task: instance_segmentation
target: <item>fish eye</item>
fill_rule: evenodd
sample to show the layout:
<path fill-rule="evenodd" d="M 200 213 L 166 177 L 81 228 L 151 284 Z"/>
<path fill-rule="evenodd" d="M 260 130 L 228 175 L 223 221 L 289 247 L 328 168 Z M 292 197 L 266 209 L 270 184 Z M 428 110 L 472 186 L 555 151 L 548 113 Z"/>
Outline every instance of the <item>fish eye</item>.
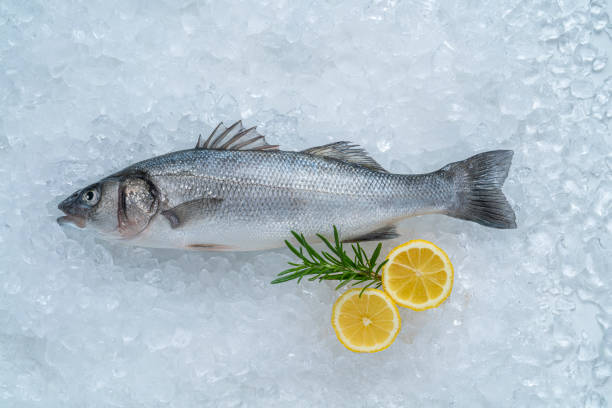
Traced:
<path fill-rule="evenodd" d="M 92 206 L 90 205 L 95 205 L 99 200 L 99 193 L 97 189 L 98 188 L 90 188 L 86 190 L 81 194 L 81 200 L 86 204 Z"/>

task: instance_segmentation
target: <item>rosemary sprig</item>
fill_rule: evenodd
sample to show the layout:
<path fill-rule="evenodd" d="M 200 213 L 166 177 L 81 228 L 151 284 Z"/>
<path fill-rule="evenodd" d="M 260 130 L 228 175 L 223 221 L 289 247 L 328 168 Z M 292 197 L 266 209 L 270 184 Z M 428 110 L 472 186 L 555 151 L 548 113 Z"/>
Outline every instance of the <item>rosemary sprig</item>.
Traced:
<path fill-rule="evenodd" d="M 299 249 L 295 247 L 289 242 L 285 241 L 286 246 L 299 258 L 299 262 L 288 262 L 292 267 L 278 274 L 278 276 L 271 284 L 276 284 L 296 279 L 298 284 L 304 278 L 313 281 L 335 280 L 340 282 L 334 289 L 339 289 L 350 283 L 350 286 L 366 283 L 361 292 L 371 286 L 380 287 L 382 283 L 381 278 L 381 269 L 386 262 L 386 260 L 376 266 L 382 247 L 382 243 L 378 244 L 372 255 L 368 256 L 363 248 L 357 243 L 351 245 L 353 252 L 353 257 L 349 256 L 345 250 L 343 244 L 340 240 L 337 229 L 334 225 L 334 240 L 333 244 L 320 234 L 316 234 L 331 252 L 324 251 L 318 252 L 307 242 L 303 234 L 292 231 L 293 235 L 299 244 Z"/>

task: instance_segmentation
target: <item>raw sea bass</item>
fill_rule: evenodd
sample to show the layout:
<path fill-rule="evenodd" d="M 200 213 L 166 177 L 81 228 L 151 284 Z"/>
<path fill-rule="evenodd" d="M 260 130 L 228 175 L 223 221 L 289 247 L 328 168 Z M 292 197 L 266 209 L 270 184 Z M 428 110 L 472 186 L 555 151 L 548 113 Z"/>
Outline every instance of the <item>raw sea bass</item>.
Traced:
<path fill-rule="evenodd" d="M 171 153 L 136 163 L 76 192 L 60 203 L 59 208 L 67 215 L 57 219 L 59 223 L 94 229 L 106 238 L 116 238 L 132 244 L 147 247 L 222 250 L 258 250 L 282 246 L 293 229 L 314 240 L 316 233 L 331 234 L 333 225 L 337 226 L 343 241 L 383 240 L 396 237 L 395 224 L 404 218 L 424 214 L 444 214 L 496 228 L 516 228 L 515 215 L 501 190 L 508 173 L 513 153 L 509 150 L 498 150 L 478 154 L 466 160 L 449 164 L 439 170 L 427 174 L 407 175 L 389 173 L 357 146 L 348 142 L 337 142 L 296 152 L 278 150 L 278 146 L 270 145 L 254 128 L 244 129 L 240 121 L 227 128 L 221 123 L 206 140 L 199 138 L 195 148 Z"/>

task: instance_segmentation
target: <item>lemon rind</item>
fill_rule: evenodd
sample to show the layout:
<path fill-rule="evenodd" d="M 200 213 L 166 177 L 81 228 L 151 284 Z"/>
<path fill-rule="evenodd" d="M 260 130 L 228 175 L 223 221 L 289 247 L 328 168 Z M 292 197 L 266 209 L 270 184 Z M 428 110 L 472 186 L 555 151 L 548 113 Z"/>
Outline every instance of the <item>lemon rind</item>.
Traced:
<path fill-rule="evenodd" d="M 391 262 L 387 262 L 383 267 L 382 274 L 382 280 L 383 288 L 396 304 L 417 311 L 422 311 L 437 307 L 445 301 L 449 297 L 453 287 L 454 281 L 454 268 L 448 256 L 441 248 L 429 241 L 418 239 L 407 242 L 392 249 L 385 259 L 390 260 L 394 258 L 400 253 L 402 248 L 409 246 L 411 248 L 425 248 L 433 250 L 437 254 L 441 254 L 443 261 L 450 271 L 450 278 L 448 282 L 443 288 L 443 295 L 432 300 L 418 305 L 413 303 L 406 302 L 399 298 L 394 291 L 389 290 L 388 285 L 386 285 L 386 271 Z"/>
<path fill-rule="evenodd" d="M 353 352 L 360 353 L 375 353 L 386 349 L 394 342 L 401 329 L 401 318 L 397 306 L 393 300 L 388 294 L 381 290 L 372 288 L 365 289 L 364 294 L 368 292 L 375 293 L 383 298 L 392 309 L 394 316 L 394 322 L 396 322 L 395 333 L 391 339 L 381 347 L 376 347 L 363 348 L 354 347 L 345 339 L 344 339 L 336 323 L 336 312 L 341 305 L 342 305 L 350 298 L 349 293 L 360 292 L 362 288 L 355 288 L 347 291 L 335 302 L 332 311 L 332 315 L 331 322 L 338 339 L 344 346 L 344 347 Z"/>

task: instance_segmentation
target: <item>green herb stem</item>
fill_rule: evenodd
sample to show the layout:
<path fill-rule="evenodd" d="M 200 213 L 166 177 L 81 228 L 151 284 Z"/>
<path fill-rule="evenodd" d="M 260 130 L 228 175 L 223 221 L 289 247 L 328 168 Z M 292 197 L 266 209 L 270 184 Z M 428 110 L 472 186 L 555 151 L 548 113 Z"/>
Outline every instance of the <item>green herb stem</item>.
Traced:
<path fill-rule="evenodd" d="M 300 261 L 289 263 L 292 267 L 278 274 L 277 278 L 273 280 L 272 285 L 296 279 L 298 284 L 304 277 L 310 281 L 339 280 L 336 290 L 346 285 L 355 286 L 359 284 L 365 284 L 362 291 L 371 286 L 380 287 L 382 283 L 381 278 L 381 270 L 386 261 L 376 264 L 382 248 L 382 243 L 378 244 L 372 255 L 368 256 L 364 249 L 357 243 L 351 245 L 353 252 L 352 258 L 347 254 L 341 241 L 336 227 L 334 225 L 334 240 L 333 244 L 321 234 L 317 234 L 318 238 L 325 244 L 329 251 L 317 251 L 307 242 L 303 234 L 292 231 L 293 235 L 299 244 L 298 249 L 288 241 L 284 241 L 286 245 Z"/>

